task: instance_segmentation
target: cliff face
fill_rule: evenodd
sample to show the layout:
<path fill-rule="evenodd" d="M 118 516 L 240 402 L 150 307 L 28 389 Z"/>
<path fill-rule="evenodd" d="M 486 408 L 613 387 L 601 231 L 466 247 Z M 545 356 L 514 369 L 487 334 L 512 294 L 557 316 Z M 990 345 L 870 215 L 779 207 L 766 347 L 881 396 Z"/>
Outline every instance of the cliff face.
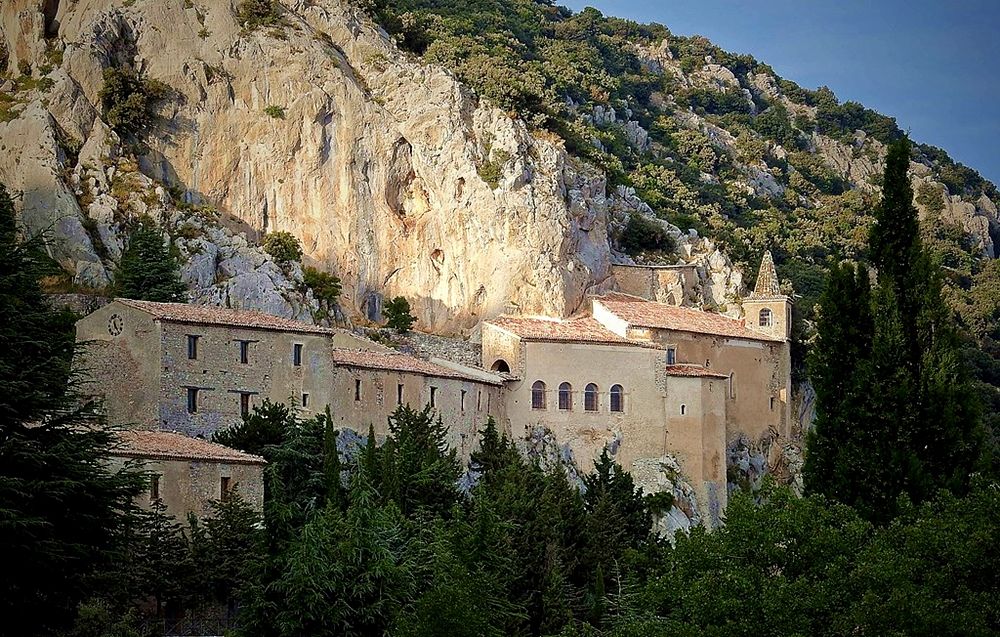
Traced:
<path fill-rule="evenodd" d="M 161 107 L 162 118 L 138 160 L 143 175 L 181 188 L 188 203 L 210 203 L 259 231 L 288 230 L 302 241 L 308 260 L 342 278 L 346 305 L 361 313 L 376 306 L 381 294 L 409 296 L 424 330 L 459 331 L 512 304 L 524 311 L 560 315 L 574 310 L 589 287 L 608 277 L 607 207 L 603 174 L 569 158 L 559 144 L 531 136 L 523 123 L 476 101 L 448 72 L 405 59 L 371 23 L 337 1 L 289 3 L 282 27 L 242 33 L 229 4 L 198 6 L 179 0 L 110 4 L 101 0 L 61 2 L 55 15 L 63 64 L 51 73 L 57 86 L 30 99 L 22 114 L 0 131 L 11 152 L 0 168 L 0 177 L 24 193 L 24 223 L 35 231 L 58 219 L 53 249 L 62 263 L 72 268 L 80 282 L 97 285 L 107 281 L 100 259 L 86 232 L 71 189 L 60 177 L 71 160 L 58 157 L 57 129 L 82 143 L 81 165 L 108 158 L 108 130 L 96 116 L 104 67 L 133 63 L 175 92 Z M 4 8 L 5 35 L 9 42 L 39 42 L 46 23 L 37 2 Z M 8 64 L 45 65 L 45 44 L 7 47 L 16 54 Z M 499 183 L 493 189 L 478 173 L 490 161 L 501 165 Z M 276 118 L 264 112 L 271 105 L 284 113 Z"/>

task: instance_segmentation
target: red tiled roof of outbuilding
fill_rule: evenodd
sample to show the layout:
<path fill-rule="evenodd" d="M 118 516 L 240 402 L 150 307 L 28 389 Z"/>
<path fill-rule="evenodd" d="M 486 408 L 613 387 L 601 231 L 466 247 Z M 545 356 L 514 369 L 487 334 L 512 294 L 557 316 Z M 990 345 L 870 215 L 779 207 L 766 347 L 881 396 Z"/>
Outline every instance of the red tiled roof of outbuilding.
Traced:
<path fill-rule="evenodd" d="M 661 349 L 657 344 L 625 338 L 613 332 L 598 321 L 590 317 L 562 320 L 556 319 L 502 316 L 488 321 L 487 323 L 508 331 L 526 340 L 552 341 L 632 346 Z"/>
<path fill-rule="evenodd" d="M 254 310 L 234 309 L 211 306 L 176 303 L 163 303 L 122 298 L 118 298 L 117 301 L 127 306 L 147 313 L 157 319 L 175 322 L 198 324 L 205 324 L 276 331 L 322 334 L 331 334 L 335 330 L 277 316 Z"/>
<path fill-rule="evenodd" d="M 448 368 L 414 356 L 398 352 L 386 351 L 358 350 L 342 348 L 334 348 L 332 352 L 333 362 L 338 365 L 359 367 L 363 368 L 413 373 L 442 378 L 451 378 L 498 385 L 502 384 L 502 378 L 498 376 L 493 380 L 487 377 L 496 375 L 482 370 L 481 375 L 466 374 L 456 369 Z"/>
<path fill-rule="evenodd" d="M 752 340 L 775 341 L 782 341 L 782 339 L 752 330 L 746 327 L 743 321 L 727 317 L 716 313 L 690 308 L 659 303 L 622 293 L 610 293 L 594 299 L 613 314 L 635 327 L 672 330 Z"/>
<path fill-rule="evenodd" d="M 668 376 L 701 377 L 711 377 L 725 379 L 729 377 L 727 375 L 720 373 L 703 366 L 694 364 L 672 364 L 666 366 L 666 372 Z"/>
<path fill-rule="evenodd" d="M 174 432 L 142 430 L 126 430 L 118 433 L 121 446 L 114 450 L 112 456 L 143 459 L 211 461 L 238 464 L 265 464 L 264 458 L 201 439 Z"/>

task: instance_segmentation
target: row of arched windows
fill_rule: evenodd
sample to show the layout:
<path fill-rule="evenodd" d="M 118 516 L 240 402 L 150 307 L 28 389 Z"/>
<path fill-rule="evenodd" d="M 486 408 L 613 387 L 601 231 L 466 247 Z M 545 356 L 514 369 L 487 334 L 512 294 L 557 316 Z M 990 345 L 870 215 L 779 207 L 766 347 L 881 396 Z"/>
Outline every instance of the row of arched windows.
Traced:
<path fill-rule="evenodd" d="M 532 409 L 539 410 L 547 409 L 547 392 L 546 385 L 543 381 L 539 380 L 533 383 L 531 391 L 531 401 Z M 584 411 L 595 412 L 599 411 L 599 387 L 593 383 L 588 383 L 584 390 Z M 559 385 L 558 392 L 558 410 L 571 411 L 573 407 L 573 392 L 572 385 L 566 381 Z M 624 391 L 621 384 L 613 384 L 609 392 L 609 411 L 614 412 L 624 412 Z"/>

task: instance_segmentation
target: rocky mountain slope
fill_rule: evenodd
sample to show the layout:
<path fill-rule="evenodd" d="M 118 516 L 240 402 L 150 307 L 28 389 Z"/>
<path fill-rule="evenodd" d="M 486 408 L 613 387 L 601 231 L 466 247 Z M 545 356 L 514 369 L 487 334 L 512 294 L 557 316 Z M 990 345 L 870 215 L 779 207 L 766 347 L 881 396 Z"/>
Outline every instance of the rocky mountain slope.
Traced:
<path fill-rule="evenodd" d="M 344 0 L 288 0 L 257 16 L 238 0 L 11 0 L 0 11 L 2 87 L 0 99 L 0 180 L 18 193 L 25 228 L 49 233 L 52 253 L 79 285 L 98 289 L 108 283 L 130 218 L 149 211 L 162 221 L 187 262 L 184 272 L 196 299 L 308 317 L 316 307 L 298 273 L 275 265 L 255 244 L 262 233 L 286 229 L 302 241 L 307 263 L 332 272 L 344 281 L 343 309 L 356 320 L 376 314 L 383 295 L 410 297 L 422 330 L 466 334 L 481 318 L 506 310 L 563 315 L 578 309 L 585 294 L 608 287 L 611 262 L 695 262 L 701 264 L 702 294 L 693 302 L 738 313 L 732 302 L 763 249 L 774 250 L 780 272 L 804 297 L 799 308 L 809 314 L 828 257 L 860 257 L 886 142 L 901 134 L 893 121 L 852 103 L 841 104 L 828 90 L 806 91 L 750 57 L 730 55 L 700 38 L 678 38 L 662 27 L 604 17 L 592 10 L 575 14 L 544 3 L 381 0 L 360 6 Z M 918 145 L 911 171 L 929 240 L 937 242 L 963 294 L 996 255 L 999 232 L 996 188 L 937 149 Z M 140 136 L 114 117 L 103 91 L 107 69 L 126 69 L 160 86 L 154 115 Z"/>

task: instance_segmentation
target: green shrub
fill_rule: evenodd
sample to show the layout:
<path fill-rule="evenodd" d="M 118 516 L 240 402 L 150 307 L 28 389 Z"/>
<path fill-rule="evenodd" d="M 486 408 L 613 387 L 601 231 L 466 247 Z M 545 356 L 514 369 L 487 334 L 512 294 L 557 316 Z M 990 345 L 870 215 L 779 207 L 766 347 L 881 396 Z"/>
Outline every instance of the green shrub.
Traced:
<path fill-rule="evenodd" d="M 162 82 L 145 78 L 129 66 L 118 66 L 105 69 L 103 75 L 103 84 L 98 94 L 101 101 L 105 119 L 111 128 L 123 138 L 139 142 L 152 124 L 155 114 L 155 105 L 169 95 L 169 88 Z"/>
<path fill-rule="evenodd" d="M 620 246 L 627 253 L 632 256 L 644 251 L 672 252 L 676 246 L 673 238 L 661 224 L 640 214 L 632 214 L 620 239 Z"/>
<path fill-rule="evenodd" d="M 510 153 L 501 149 L 491 152 L 491 158 L 483 162 L 477 166 L 477 172 L 483 181 L 493 189 L 497 188 L 503 175 L 503 167 L 511 158 Z"/>
<path fill-rule="evenodd" d="M 237 13 L 237 17 L 238 21 L 245 30 L 251 31 L 263 26 L 268 26 L 277 25 L 280 21 L 277 4 L 272 0 L 242 0 L 238 6 Z"/>
<path fill-rule="evenodd" d="M 411 308 L 409 302 L 405 297 L 397 296 L 386 303 L 383 308 L 383 315 L 386 321 L 386 326 L 401 334 L 409 332 L 416 319 L 411 313 Z"/>
<path fill-rule="evenodd" d="M 275 105 L 268 105 L 264 110 L 265 114 L 273 118 L 278 119 L 284 119 L 285 115 L 285 111 L 283 107 Z"/>
<path fill-rule="evenodd" d="M 342 291 L 341 282 L 339 278 L 331 274 L 310 266 L 306 266 L 303 270 L 303 280 L 305 285 L 311 290 L 318 301 L 329 306 L 336 303 Z"/>
<path fill-rule="evenodd" d="M 283 231 L 269 233 L 263 240 L 262 245 L 267 253 L 271 256 L 280 264 L 285 264 L 291 262 L 300 262 L 303 253 L 301 244 L 297 238 L 289 232 Z"/>

